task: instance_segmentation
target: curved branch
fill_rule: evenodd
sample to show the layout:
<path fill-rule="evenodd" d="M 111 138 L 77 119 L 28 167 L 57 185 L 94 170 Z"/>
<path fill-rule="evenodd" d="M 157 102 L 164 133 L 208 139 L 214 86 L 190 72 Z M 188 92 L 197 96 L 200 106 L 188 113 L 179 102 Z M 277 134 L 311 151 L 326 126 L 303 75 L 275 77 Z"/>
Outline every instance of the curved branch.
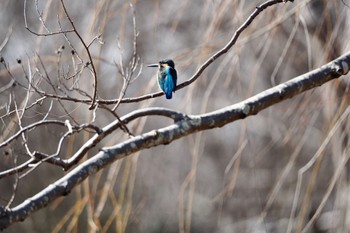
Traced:
<path fill-rule="evenodd" d="M 275 104 L 314 88 L 348 73 L 350 68 L 350 52 L 345 55 L 320 68 L 307 73 L 277 86 L 264 91 L 239 103 L 211 112 L 205 114 L 188 116 L 166 127 L 151 131 L 127 140 L 114 146 L 101 149 L 101 151 L 75 168 L 60 179 L 32 197 L 15 207 L 11 208 L 0 207 L 0 230 L 6 228 L 13 223 L 18 221 L 22 221 L 34 212 L 43 208 L 59 197 L 68 194 L 75 187 L 88 177 L 96 173 L 106 166 L 116 161 L 143 149 L 154 147 L 164 144 L 168 144 L 175 140 L 197 132 L 219 127 L 258 113 L 263 110 Z"/>
<path fill-rule="evenodd" d="M 181 113 L 169 109 L 161 108 L 150 108 L 144 109 L 134 111 L 124 116 L 119 119 L 117 119 L 103 128 L 96 134 L 92 137 L 83 145 L 79 149 L 73 156 L 66 160 L 62 160 L 59 158 L 54 157 L 47 160 L 49 162 L 58 165 L 62 166 L 64 170 L 68 170 L 78 163 L 89 150 L 94 147 L 107 136 L 117 129 L 130 122 L 140 117 L 148 116 L 153 115 L 158 115 L 168 117 L 174 120 L 175 122 L 185 118 L 185 115 Z M 40 158 L 44 159 L 45 157 Z"/>
<path fill-rule="evenodd" d="M 0 148 L 5 147 L 13 141 L 20 137 L 22 134 L 35 128 L 39 126 L 46 125 L 54 125 L 67 126 L 68 130 L 60 139 L 57 148 L 56 153 L 50 155 L 40 152 L 34 151 L 32 157 L 27 161 L 20 165 L 10 169 L 0 172 L 0 179 L 7 176 L 24 172 L 32 167 L 37 166 L 42 163 L 45 162 L 63 167 L 64 169 L 67 165 L 67 162 L 58 157 L 59 153 L 60 153 L 63 141 L 70 135 L 85 129 L 91 129 L 97 132 L 98 135 L 101 129 L 94 125 L 90 124 L 83 124 L 78 126 L 74 126 L 70 125 L 69 121 L 64 122 L 56 120 L 42 120 L 34 123 L 27 126 L 23 127 L 19 130 L 13 135 L 1 143 L 0 144 Z"/>
<path fill-rule="evenodd" d="M 14 140 L 18 138 L 21 134 L 34 128 L 41 125 L 51 124 L 55 124 L 63 126 L 65 126 L 65 122 L 57 120 L 46 120 L 42 121 L 36 122 L 25 127 L 23 127 L 13 135 L 1 143 L 0 144 L 0 148 L 5 146 L 12 142 Z"/>
<path fill-rule="evenodd" d="M 254 20 L 261 12 L 271 6 L 275 5 L 279 3 L 285 3 L 288 1 L 293 2 L 293 0 L 268 0 L 257 7 L 241 26 L 236 30 L 228 43 L 224 47 L 208 58 L 188 80 L 176 86 L 176 90 L 181 89 L 189 85 L 199 78 L 201 74 L 205 71 L 205 69 L 221 56 L 229 51 L 236 43 L 238 39 L 241 34 Z M 97 87 L 95 85 L 94 95 L 91 103 L 91 99 L 80 99 L 74 98 L 67 96 L 59 96 L 47 94 L 45 96 L 62 100 L 85 103 L 86 104 L 91 104 L 90 108 L 96 104 L 96 103 L 101 104 L 109 105 L 110 104 L 128 103 L 139 102 L 144 100 L 153 98 L 158 97 L 164 95 L 164 93 L 160 91 L 153 93 L 140 96 L 136 97 L 108 100 L 102 100 L 96 99 L 96 91 Z M 84 46 L 86 47 L 82 39 L 79 34 L 75 31 Z M 88 48 L 86 48 L 91 62 L 92 62 Z M 73 21 L 71 23 L 74 28 Z M 94 68 L 93 64 L 90 65 Z M 94 81 L 97 83 L 97 80 Z"/>
<path fill-rule="evenodd" d="M 193 76 L 186 81 L 176 86 L 176 90 L 181 89 L 189 85 L 199 78 L 206 68 L 222 55 L 228 52 L 235 43 L 241 34 L 253 21 L 262 11 L 269 7 L 279 3 L 285 3 L 287 0 L 269 0 L 256 7 L 256 8 L 253 12 L 247 19 L 234 33 L 230 40 L 225 46 L 210 57 L 200 66 Z M 137 102 L 143 100 L 160 96 L 165 94 L 162 92 L 156 92 L 156 93 L 144 95 L 139 97 L 122 99 L 120 102 L 123 103 Z"/>
<path fill-rule="evenodd" d="M 61 30 L 56 32 L 40 33 L 33 30 L 28 26 L 27 15 L 26 16 L 27 9 L 26 11 L 27 4 L 27 0 L 25 0 L 24 3 L 24 18 L 25 28 L 31 33 L 37 36 L 50 36 L 62 34 L 67 33 L 74 32 L 74 30 L 64 30 L 66 31 Z M 48 30 L 45 24 L 43 18 L 42 20 L 41 14 L 39 14 L 39 18 L 45 29 Z M 38 7 L 36 4 L 36 9 L 38 13 Z"/>
<path fill-rule="evenodd" d="M 58 156 L 60 151 L 60 145 L 67 136 L 73 132 L 70 129 L 61 139 L 58 148 L 55 154 L 50 155 L 36 151 L 33 152 L 33 158 L 32 158 L 21 165 L 5 171 L 0 172 L 0 178 L 23 172 L 30 168 L 32 166 L 36 166 L 41 163 L 44 162 L 62 167 L 64 170 L 68 170 L 79 163 L 79 162 L 90 149 L 96 147 L 98 143 L 104 139 L 107 136 L 117 129 L 122 127 L 134 120 L 141 117 L 155 115 L 167 117 L 172 119 L 176 122 L 187 117 L 183 114 L 169 109 L 156 107 L 154 108 L 141 109 L 132 112 L 114 121 L 101 129 L 93 125 L 89 124 L 77 126 L 71 126 L 74 131 L 78 131 L 85 128 L 90 128 L 96 131 L 96 134 L 93 136 L 83 145 L 79 149 L 75 154 L 68 159 L 62 159 Z M 45 121 L 40 121 L 24 127 L 5 141 L 0 144 L 0 148 L 9 144 L 23 133 L 41 125 L 52 124 L 56 124 L 67 127 L 66 122 L 54 120 L 47 120 Z"/>
<path fill-rule="evenodd" d="M 0 178 L 8 176 L 15 174 L 18 174 L 23 172 L 27 170 L 30 166 L 32 164 L 36 162 L 36 159 L 34 158 L 30 158 L 30 159 L 23 163 L 14 167 L 14 168 L 9 169 L 3 172 L 0 172 Z"/>

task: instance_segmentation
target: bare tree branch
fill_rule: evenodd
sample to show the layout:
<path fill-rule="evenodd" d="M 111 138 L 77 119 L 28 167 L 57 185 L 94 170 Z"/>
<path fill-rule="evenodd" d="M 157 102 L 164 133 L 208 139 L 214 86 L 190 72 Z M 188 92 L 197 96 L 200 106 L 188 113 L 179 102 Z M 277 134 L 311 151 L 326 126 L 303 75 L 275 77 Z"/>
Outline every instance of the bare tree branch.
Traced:
<path fill-rule="evenodd" d="M 224 47 L 208 58 L 188 80 L 176 86 L 176 90 L 181 89 L 189 85 L 199 78 L 206 68 L 216 60 L 223 55 L 228 52 L 237 41 L 240 36 L 249 26 L 259 14 L 269 7 L 281 3 L 285 3 L 289 1 L 283 0 L 268 0 L 257 7 L 241 26 L 236 30 L 228 43 Z M 93 73 L 94 78 L 95 82 L 94 87 L 94 95 L 91 103 L 91 99 L 82 99 L 74 98 L 67 96 L 63 96 L 46 93 L 41 93 L 45 96 L 52 98 L 69 101 L 90 104 L 90 109 L 95 103 L 108 105 L 113 104 L 117 106 L 121 103 L 131 103 L 138 102 L 152 98 L 159 97 L 165 94 L 161 91 L 137 97 L 124 98 L 120 98 L 111 100 L 102 100 L 96 99 L 97 80 L 96 80 L 94 68 L 93 63 L 92 63 Z M 69 16 L 66 12 L 66 15 L 70 21 L 74 29 L 73 31 L 76 33 L 86 50 L 88 54 L 90 63 L 93 61 L 87 45 L 84 42 L 80 35 L 73 26 L 74 24 L 69 17 Z M 133 21 L 134 25 L 134 41 L 136 41 L 135 33 L 136 31 L 135 21 Z M 137 63 L 136 65 L 133 57 L 133 63 L 136 69 Z M 134 54 L 136 51 L 136 46 L 134 43 Z M 61 1 L 64 7 L 63 0 Z"/>
<path fill-rule="evenodd" d="M 55 32 L 50 32 L 48 28 L 47 28 L 45 23 L 42 17 L 42 15 L 43 14 L 39 13 L 38 4 L 37 0 L 35 2 L 37 13 L 38 13 L 39 19 L 43 25 L 43 26 L 48 33 L 40 33 L 36 32 L 33 30 L 28 26 L 27 15 L 27 0 L 25 0 L 24 3 L 24 16 L 25 28 L 31 33 L 37 36 L 49 36 L 62 34 L 72 32 L 74 32 L 74 30 L 62 30 Z"/>
<path fill-rule="evenodd" d="M 77 30 L 73 22 L 68 13 L 63 0 L 61 0 L 61 3 L 64 10 L 65 14 L 68 19 L 70 23 L 73 28 L 74 33 L 75 33 L 84 47 L 89 59 L 89 62 L 91 66 L 93 75 L 94 82 L 93 87 L 93 92 L 92 101 L 89 109 L 91 110 L 95 108 L 96 101 L 97 95 L 98 84 L 97 81 L 97 73 L 91 54 L 89 48 L 90 44 L 88 45 L 86 44 L 81 36 Z"/>
<path fill-rule="evenodd" d="M 264 91 L 239 103 L 231 105 L 215 111 L 199 115 L 189 115 L 182 117 L 172 125 L 145 133 L 127 140 L 114 146 L 102 148 L 98 153 L 75 168 L 60 179 L 32 197 L 15 207 L 11 208 L 0 208 L 0 229 L 5 229 L 14 222 L 21 221 L 28 217 L 32 213 L 46 206 L 59 197 L 70 193 L 72 189 L 88 177 L 115 161 L 123 158 L 136 152 L 144 149 L 166 144 L 190 134 L 214 128 L 220 127 L 238 120 L 254 115 L 267 108 L 275 104 L 321 85 L 329 81 L 340 77 L 348 73 L 350 68 L 350 52 L 315 70 L 309 72 L 277 86 Z"/>

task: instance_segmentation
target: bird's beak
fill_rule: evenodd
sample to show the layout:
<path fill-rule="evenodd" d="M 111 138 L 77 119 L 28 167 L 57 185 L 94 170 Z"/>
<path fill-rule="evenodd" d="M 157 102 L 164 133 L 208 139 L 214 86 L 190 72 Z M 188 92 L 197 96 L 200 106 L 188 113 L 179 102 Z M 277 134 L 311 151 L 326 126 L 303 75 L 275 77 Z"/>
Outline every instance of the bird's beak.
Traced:
<path fill-rule="evenodd" d="M 152 64 L 146 66 L 148 67 L 159 67 L 159 64 L 155 63 L 157 64 Z"/>

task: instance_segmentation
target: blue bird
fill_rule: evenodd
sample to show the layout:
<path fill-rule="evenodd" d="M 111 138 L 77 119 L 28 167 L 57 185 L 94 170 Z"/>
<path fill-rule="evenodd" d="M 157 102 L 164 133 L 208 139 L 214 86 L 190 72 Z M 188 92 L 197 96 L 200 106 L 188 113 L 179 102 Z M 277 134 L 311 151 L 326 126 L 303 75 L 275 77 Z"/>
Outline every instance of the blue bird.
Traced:
<path fill-rule="evenodd" d="M 158 82 L 158 84 L 161 90 L 165 93 L 166 99 L 171 99 L 172 97 L 172 92 L 176 92 L 175 91 L 177 80 L 177 73 L 175 69 L 175 65 L 173 60 L 169 59 L 168 59 L 158 62 L 160 63 L 148 65 L 148 67 L 157 67 L 159 68 L 157 76 Z"/>

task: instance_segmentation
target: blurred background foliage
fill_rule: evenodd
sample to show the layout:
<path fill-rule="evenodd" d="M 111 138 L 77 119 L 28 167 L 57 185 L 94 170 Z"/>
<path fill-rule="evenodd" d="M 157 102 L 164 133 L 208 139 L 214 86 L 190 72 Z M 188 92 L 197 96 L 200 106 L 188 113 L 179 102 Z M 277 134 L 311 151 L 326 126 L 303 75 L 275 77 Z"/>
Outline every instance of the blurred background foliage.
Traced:
<path fill-rule="evenodd" d="M 323 202 L 324 207 L 311 232 L 350 232 L 349 212 L 350 208 L 348 167 L 341 166 L 343 160 L 349 157 L 349 117 L 339 121 L 349 105 L 348 75 L 347 76 L 265 110 L 257 115 L 221 128 L 195 134 L 166 145 L 142 151 L 115 163 L 85 181 L 70 194 L 9 228 L 8 232 L 283 232 L 299 232 Z M 116 112 L 121 116 L 135 109 L 158 106 L 170 108 L 188 114 L 204 113 L 236 103 L 264 90 L 322 65 L 349 50 L 349 1 L 295 0 L 294 3 L 279 4 L 265 10 L 241 36 L 234 47 L 210 66 L 195 83 L 176 92 L 172 100 L 166 100 L 164 96 L 136 103 L 121 104 Z M 100 99 L 117 99 L 122 87 L 122 79 L 115 65 L 122 58 L 124 64 L 128 64 L 133 54 L 133 6 L 135 10 L 137 32 L 137 52 L 144 66 L 169 57 L 175 61 L 179 83 L 188 79 L 205 60 L 227 43 L 235 31 L 262 1 L 226 0 L 190 0 L 172 1 L 168 0 L 116 1 L 105 0 L 85 1 L 65 1 L 69 15 L 86 43 L 101 35 L 101 43 L 94 41 L 90 48 L 98 74 L 98 91 Z M 75 35 L 68 33 L 69 43 L 62 34 L 42 37 L 36 36 L 25 29 L 23 1 L 1 0 L 0 19 L 0 41 L 9 39 L 1 54 L 16 80 L 24 81 L 30 65 L 32 72 L 45 71 L 54 84 L 64 74 L 72 73 L 74 64 L 71 45 L 83 59 L 88 59 L 83 47 Z M 38 32 L 45 32 L 40 20 L 39 14 L 52 32 L 71 28 L 59 1 L 38 1 L 38 9 L 33 1 L 28 1 L 26 12 L 29 29 Z M 13 206 L 33 195 L 65 174 L 60 168 L 44 163 L 19 181 Z M 58 141 L 65 131 L 62 127 L 51 126 L 29 132 L 27 136 L 32 149 L 52 153 L 56 150 Z M 93 118 L 86 104 L 53 100 L 49 119 L 66 119 L 68 111 L 78 123 L 88 122 Z M 125 97 L 134 97 L 158 91 L 155 77 L 156 69 L 142 68 L 141 76 L 128 87 Z M 15 86 L 0 94 L 1 131 L 8 136 L 15 132 L 15 128 L 8 128 L 12 118 L 4 116 L 12 92 L 19 103 L 25 98 L 26 90 L 20 86 Z M 28 158 L 21 142 L 17 141 L 1 149 L 1 172 Z M 147 117 L 131 123 L 128 127 L 136 135 L 171 124 L 171 120 L 160 117 Z M 61 158 L 68 158 L 91 136 L 88 131 L 69 138 L 62 148 Z M 28 124 L 42 118 L 50 109 L 51 100 L 46 100 L 41 104 L 25 112 L 24 124 Z M 0 203 L 5 206 L 11 197 L 16 176 L 0 179 Z M 84 70 L 77 81 L 81 89 L 91 93 L 92 87 L 91 73 Z M 102 142 L 101 146 L 119 143 L 129 137 L 119 130 Z M 102 110 L 97 110 L 96 124 L 102 127 L 113 120 L 113 116 Z M 0 72 L 0 83 L 3 87 L 12 80 L 2 64 Z M 54 90 L 43 81 L 40 86 L 50 93 Z M 98 148 L 88 152 L 88 157 L 94 155 Z M 30 97 L 33 102 L 40 96 L 34 94 Z M 332 188 L 332 178 L 336 182 Z"/>

